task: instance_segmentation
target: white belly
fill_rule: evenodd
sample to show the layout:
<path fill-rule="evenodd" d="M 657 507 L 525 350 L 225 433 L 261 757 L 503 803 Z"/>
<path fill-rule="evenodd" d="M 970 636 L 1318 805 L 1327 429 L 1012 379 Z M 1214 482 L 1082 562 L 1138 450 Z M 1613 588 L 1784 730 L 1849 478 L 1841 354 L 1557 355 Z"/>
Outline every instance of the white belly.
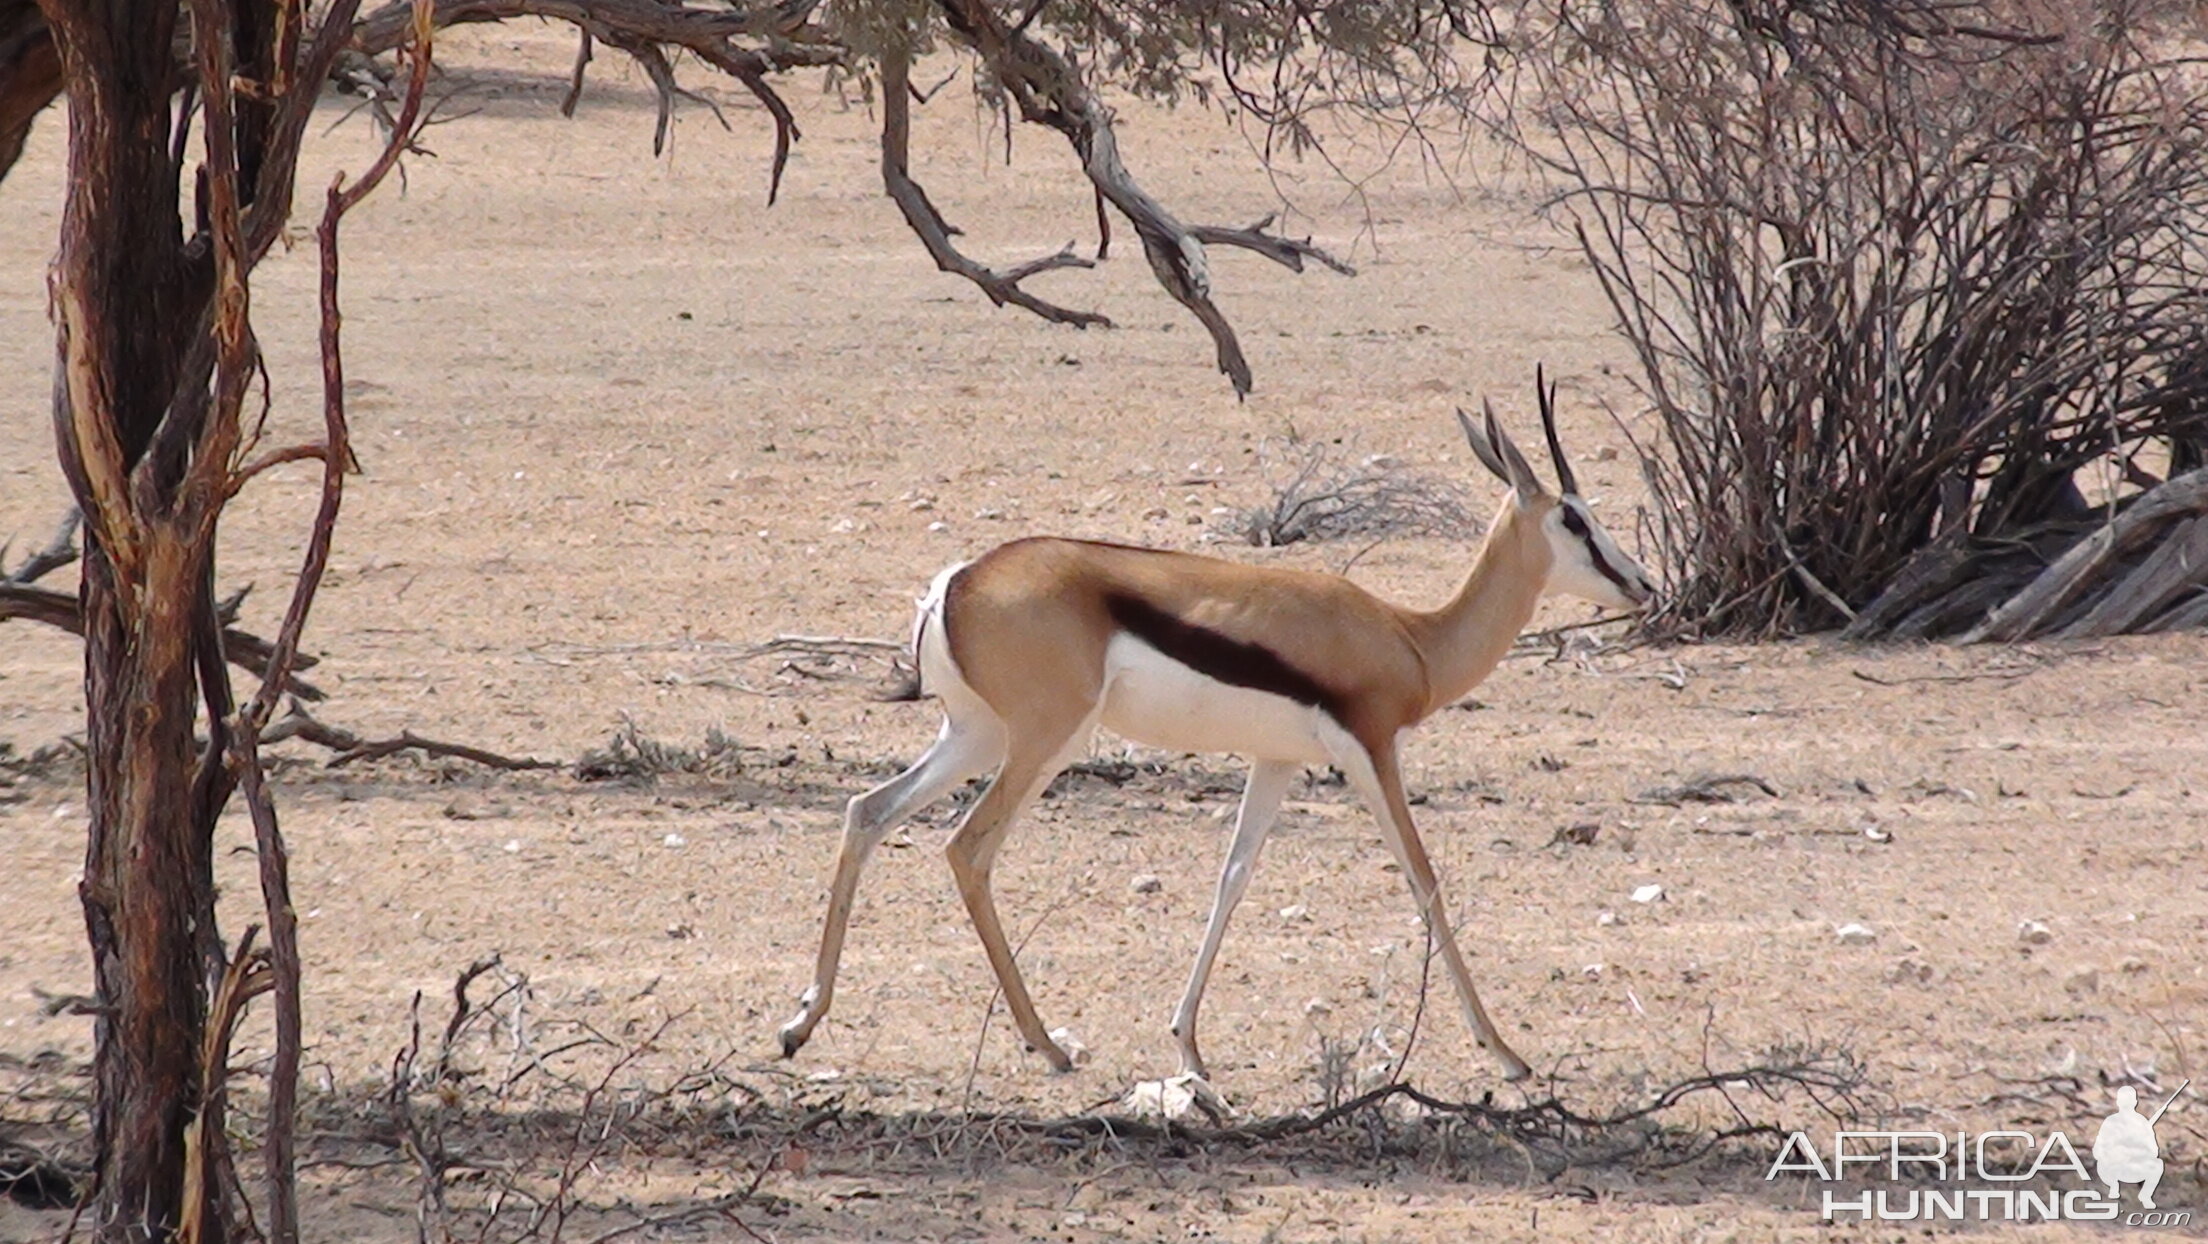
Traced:
<path fill-rule="evenodd" d="M 1100 721 L 1104 727 L 1129 740 L 1164 749 L 1203 753 L 1235 753 L 1249 758 L 1320 763 L 1332 759 L 1321 737 L 1341 733 L 1320 709 L 1277 695 L 1222 683 L 1172 659 L 1137 638 L 1123 633 L 1112 639 L 1106 654 L 1106 694 Z"/>

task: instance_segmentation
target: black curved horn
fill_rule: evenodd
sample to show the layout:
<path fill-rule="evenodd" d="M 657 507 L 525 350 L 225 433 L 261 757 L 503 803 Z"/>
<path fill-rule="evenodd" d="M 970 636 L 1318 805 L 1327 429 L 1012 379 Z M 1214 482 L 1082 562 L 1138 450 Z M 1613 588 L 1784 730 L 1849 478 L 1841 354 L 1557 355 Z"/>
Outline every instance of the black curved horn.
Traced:
<path fill-rule="evenodd" d="M 1576 495 L 1578 491 L 1574 475 L 1561 447 L 1555 420 L 1554 402 L 1556 390 L 1546 382 L 1544 367 L 1537 363 L 1536 381 L 1540 415 L 1552 460 L 1563 493 Z"/>

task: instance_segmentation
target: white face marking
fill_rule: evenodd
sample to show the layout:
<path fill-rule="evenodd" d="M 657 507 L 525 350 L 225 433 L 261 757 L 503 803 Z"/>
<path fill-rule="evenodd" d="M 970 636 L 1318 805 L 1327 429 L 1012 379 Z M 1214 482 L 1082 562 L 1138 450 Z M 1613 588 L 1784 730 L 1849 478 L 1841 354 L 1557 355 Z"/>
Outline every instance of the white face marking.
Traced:
<path fill-rule="evenodd" d="M 1654 586 L 1645 569 L 1619 548 L 1609 534 L 1595 520 L 1582 499 L 1566 495 L 1542 522 L 1552 550 L 1552 568 L 1543 594 L 1570 594 L 1609 608 L 1625 609 L 1641 606 L 1654 594 Z"/>
<path fill-rule="evenodd" d="M 1168 749 L 1209 754 L 1232 753 L 1250 758 L 1319 763 L 1331 758 L 1319 730 L 1332 722 L 1321 709 L 1274 694 L 1220 682 L 1167 656 L 1133 635 L 1122 633 L 1112 639 L 1106 652 L 1106 690 L 1101 725 L 1130 741 Z"/>

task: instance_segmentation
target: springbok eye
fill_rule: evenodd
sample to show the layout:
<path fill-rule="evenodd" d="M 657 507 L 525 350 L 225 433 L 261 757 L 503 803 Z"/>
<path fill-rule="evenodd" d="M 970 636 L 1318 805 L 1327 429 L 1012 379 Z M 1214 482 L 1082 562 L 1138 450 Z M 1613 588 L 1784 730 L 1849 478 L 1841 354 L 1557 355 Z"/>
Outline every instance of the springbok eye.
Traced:
<path fill-rule="evenodd" d="M 1591 534 L 1586 521 L 1575 508 L 1567 505 L 1562 508 L 1562 521 L 1567 530 L 1583 540 L 1591 539 Z"/>

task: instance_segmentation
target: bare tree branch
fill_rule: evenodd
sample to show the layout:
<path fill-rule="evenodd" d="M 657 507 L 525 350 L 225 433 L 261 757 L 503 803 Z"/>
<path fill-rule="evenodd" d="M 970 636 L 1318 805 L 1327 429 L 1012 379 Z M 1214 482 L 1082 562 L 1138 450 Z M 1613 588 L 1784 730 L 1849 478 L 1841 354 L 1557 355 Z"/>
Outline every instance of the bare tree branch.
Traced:
<path fill-rule="evenodd" d="M 1349 270 L 1309 245 L 1261 235 L 1262 225 L 1246 230 L 1188 227 L 1137 183 L 1120 157 L 1111 111 L 1089 89 L 1076 65 L 1066 56 L 1017 27 L 1008 27 L 987 0 L 937 0 L 938 8 L 954 32 L 976 50 L 1025 120 L 1058 130 L 1073 147 L 1096 191 L 1133 224 L 1159 285 L 1204 324 L 1214 341 L 1218 365 L 1242 397 L 1253 387 L 1251 373 L 1232 326 L 1215 303 L 1204 247 L 1205 234 L 1222 243 L 1256 250 L 1300 272 L 1303 256 L 1319 258 L 1338 271 Z"/>
<path fill-rule="evenodd" d="M 31 584 L 52 571 L 71 564 L 78 560 L 76 536 L 81 520 L 81 514 L 73 505 L 64 516 L 46 547 L 30 556 L 12 573 L 6 571 L 4 564 L 7 549 L 0 545 L 0 582 L 16 585 Z"/>
<path fill-rule="evenodd" d="M 0 582 L 0 622 L 18 619 L 43 623 L 79 636 L 83 633 L 78 597 L 25 583 Z M 226 661 L 257 676 L 265 675 L 273 646 L 258 636 L 227 624 L 235 605 L 235 598 L 223 606 L 221 635 Z M 297 675 L 296 669 L 288 673 L 281 691 L 312 703 L 326 699 L 325 691 Z M 320 662 L 313 654 L 296 654 L 293 664 L 299 668 L 309 668 Z"/>
<path fill-rule="evenodd" d="M 950 239 L 958 231 L 946 221 L 909 173 L 910 91 L 908 50 L 900 48 L 886 51 L 881 60 L 883 126 L 881 140 L 881 167 L 885 190 L 941 270 L 969 279 L 999 307 L 1010 303 L 1052 322 L 1084 328 L 1094 325 L 1111 327 L 1111 320 L 1100 314 L 1069 309 L 1032 295 L 1020 287 L 1020 281 L 1043 272 L 1070 267 L 1091 268 L 1095 262 L 1077 255 L 1070 242 L 1060 251 L 1001 272 L 977 262 L 959 251 Z"/>

